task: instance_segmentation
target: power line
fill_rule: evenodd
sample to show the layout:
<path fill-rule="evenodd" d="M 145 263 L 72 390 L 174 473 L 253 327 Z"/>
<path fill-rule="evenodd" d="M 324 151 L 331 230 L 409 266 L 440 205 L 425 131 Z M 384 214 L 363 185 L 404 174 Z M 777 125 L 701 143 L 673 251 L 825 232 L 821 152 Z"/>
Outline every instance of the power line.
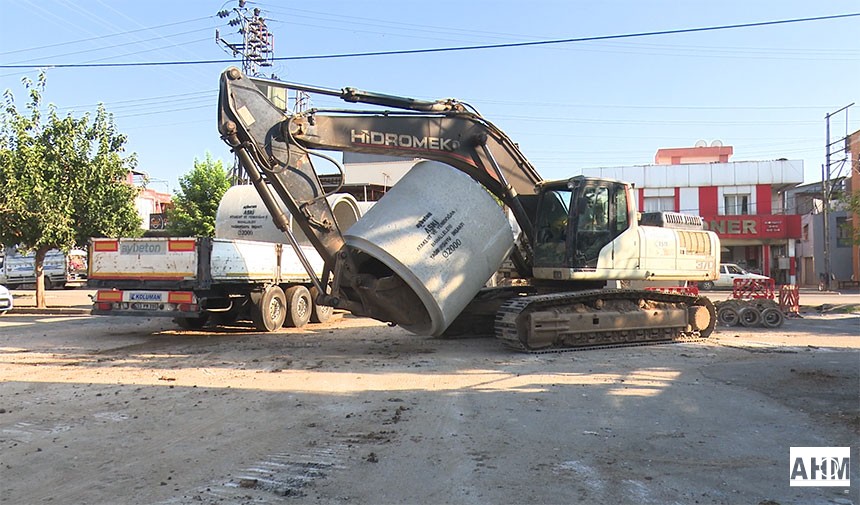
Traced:
<path fill-rule="evenodd" d="M 510 43 L 404 50 L 381 51 L 283 57 L 274 57 L 271 61 L 292 61 L 381 56 L 434 53 L 492 49 L 541 46 L 593 41 L 609 40 L 703 32 L 779 25 L 859 17 L 860 13 L 849 13 L 836 15 L 801 18 L 692 28 L 585 37 Z M 43 64 L 0 65 L 0 68 L 37 68 L 41 67 L 60 68 L 122 67 L 169 66 L 234 63 L 232 59 L 211 60 L 148 62 L 111 63 Z"/>
<path fill-rule="evenodd" d="M 271 11 L 289 13 L 291 18 L 305 18 L 317 21 L 338 23 L 345 26 L 337 27 L 326 25 L 313 25 L 306 22 L 292 22 L 274 19 L 270 21 L 283 24 L 375 34 L 386 36 L 390 35 L 412 38 L 437 39 L 439 37 L 424 37 L 414 35 L 422 32 L 437 35 L 466 35 L 473 39 L 475 35 L 499 39 L 535 37 L 528 35 L 455 28 L 447 26 L 443 27 L 424 24 L 416 24 L 399 21 L 387 21 L 374 18 L 367 18 L 293 8 L 283 9 L 276 7 L 266 7 Z M 773 52 L 785 54 L 785 58 L 796 59 L 798 55 L 806 55 L 810 58 L 820 58 L 835 59 L 833 55 L 843 55 L 845 60 L 857 55 L 860 51 L 848 49 L 768 48 L 744 47 L 730 46 L 732 47 L 653 44 L 611 44 L 597 45 L 612 48 L 633 49 L 634 54 L 644 52 L 651 54 L 648 49 L 679 51 L 681 56 L 689 55 L 701 57 L 703 52 L 726 52 L 738 57 L 763 58 L 762 54 Z M 357 30 L 355 25 L 365 25 L 407 32 L 402 34 L 385 31 Z M 578 50 L 601 52 L 627 53 L 627 51 L 591 49 L 578 48 Z"/>
<path fill-rule="evenodd" d="M 40 46 L 10 51 L 0 52 L 0 56 L 10 55 L 18 53 L 34 51 L 56 47 L 65 46 L 86 42 L 90 42 L 123 35 L 169 27 L 213 18 L 213 15 L 204 17 L 170 23 L 149 27 L 109 34 L 66 42 L 63 42 Z"/>
<path fill-rule="evenodd" d="M 141 44 L 139 43 L 153 41 L 155 38 L 150 39 L 137 40 L 121 43 L 113 44 L 109 46 L 88 49 L 84 49 L 60 54 L 53 55 L 55 58 L 102 51 L 111 50 L 120 47 Z M 198 29 L 172 34 L 168 35 L 168 37 L 176 37 L 211 30 L 207 27 L 205 28 Z M 137 54 L 137 52 L 107 57 L 108 58 L 127 56 Z M 186 44 L 189 42 L 182 42 L 166 47 L 171 47 L 182 44 Z M 14 63 L 24 63 L 28 60 L 22 60 Z M 160 36 L 156 38 L 165 38 L 165 37 Z M 208 38 L 203 40 L 210 40 Z"/>

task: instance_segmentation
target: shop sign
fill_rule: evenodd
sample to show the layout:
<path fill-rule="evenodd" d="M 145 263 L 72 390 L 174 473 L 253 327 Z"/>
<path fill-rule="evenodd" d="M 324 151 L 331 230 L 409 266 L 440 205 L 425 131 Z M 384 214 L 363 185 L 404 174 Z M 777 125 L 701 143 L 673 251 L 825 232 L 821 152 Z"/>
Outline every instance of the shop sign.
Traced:
<path fill-rule="evenodd" d="M 739 216 L 703 216 L 703 223 L 705 228 L 716 233 L 722 238 L 728 237 L 739 238 L 800 238 L 800 215 L 773 215 L 767 216 L 741 215 Z"/>

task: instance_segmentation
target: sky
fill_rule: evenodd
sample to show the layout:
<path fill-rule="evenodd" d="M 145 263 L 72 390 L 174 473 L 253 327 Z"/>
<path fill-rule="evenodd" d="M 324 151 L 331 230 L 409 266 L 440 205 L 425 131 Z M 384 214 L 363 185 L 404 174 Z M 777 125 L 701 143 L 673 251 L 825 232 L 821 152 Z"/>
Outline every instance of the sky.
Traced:
<path fill-rule="evenodd" d="M 825 155 L 827 115 L 860 100 L 860 16 L 832 20 L 534 46 L 360 57 L 286 59 L 262 70 L 282 80 L 337 89 L 348 87 L 421 99 L 456 98 L 470 104 L 514 139 L 545 180 L 576 176 L 585 168 L 650 164 L 659 148 L 689 147 L 701 140 L 734 146 L 733 161 L 787 159 L 804 160 L 804 182 L 820 181 Z M 0 0 L 4 28 L 0 33 L 0 90 L 10 90 L 20 109 L 27 103 L 22 78 L 36 79 L 40 68 L 48 69 L 44 100 L 79 118 L 102 102 L 128 140 L 127 151 L 137 154 L 137 169 L 149 174 L 148 188 L 170 193 L 178 191 L 178 179 L 209 153 L 230 168 L 234 158 L 218 135 L 216 120 L 219 73 L 241 60 L 216 42 L 215 31 L 234 44 L 242 38 L 217 11 L 239 9 L 238 0 Z M 247 8 L 259 8 L 274 36 L 274 57 L 287 58 L 503 44 L 699 28 L 855 13 L 860 13 L 857 0 L 726 0 L 714 1 L 678 0 L 439 0 L 432 2 L 378 0 L 373 2 L 265 0 L 245 3 Z M 860 103 L 831 117 L 831 142 L 860 129 Z M 160 66 L 57 68 L 50 65 L 209 61 L 218 63 Z M 347 106 L 323 97 L 312 102 L 317 107 Z M 847 174 L 847 169 L 834 163 L 833 175 Z"/>

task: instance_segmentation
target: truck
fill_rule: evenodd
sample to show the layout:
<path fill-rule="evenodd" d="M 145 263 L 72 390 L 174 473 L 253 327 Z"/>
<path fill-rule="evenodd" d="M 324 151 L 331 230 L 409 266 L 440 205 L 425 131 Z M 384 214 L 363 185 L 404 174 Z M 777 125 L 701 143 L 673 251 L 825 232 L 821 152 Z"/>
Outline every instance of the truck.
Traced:
<path fill-rule="evenodd" d="M 87 281 L 87 252 L 81 249 L 72 249 L 67 253 L 57 249 L 52 249 L 46 253 L 43 265 L 46 289 L 59 288 L 72 288 L 85 286 Z M 0 262 L 0 284 L 5 284 L 10 289 L 16 289 L 28 285 L 34 285 L 36 281 L 35 270 L 35 252 L 20 252 L 13 248 Z"/>
<path fill-rule="evenodd" d="M 308 270 L 318 303 L 397 325 L 419 335 L 442 336 L 455 329 L 492 334 L 513 349 L 534 352 L 707 338 L 716 325 L 714 304 L 704 296 L 644 289 L 615 289 L 610 284 L 626 281 L 713 281 L 718 275 L 719 238 L 703 228 L 699 217 L 673 213 L 660 220 L 670 226 L 641 225 L 632 186 L 625 182 L 577 175 L 563 180 L 544 180 L 523 154 L 516 143 L 472 106 L 454 99 L 428 101 L 349 88 L 333 89 L 247 76 L 234 66 L 221 73 L 217 124 L 222 138 L 230 147 L 279 228 L 300 256 L 292 228 L 296 224 L 325 263 L 321 276 Z M 347 232 L 338 227 L 326 198 L 328 190 L 313 161 L 328 151 L 352 151 L 423 159 Z M 262 90 L 268 86 L 291 89 L 317 96 L 335 97 L 364 109 L 310 109 L 289 114 L 272 103 Z M 509 259 L 517 277 L 504 285 L 485 287 L 486 281 Z M 521 231 L 515 238 L 503 212 L 510 212 Z M 283 298 L 278 286 L 263 295 Z"/>
<path fill-rule="evenodd" d="M 310 244 L 298 244 L 302 261 L 291 246 L 279 242 L 273 235 L 274 226 L 256 193 L 248 187 L 234 186 L 227 191 L 219 205 L 214 238 L 190 237 L 94 238 L 89 241 L 89 287 L 97 289 L 93 299 L 92 314 L 111 316 L 170 317 L 183 329 L 198 329 L 208 324 L 232 325 L 239 320 L 250 320 L 258 331 L 275 332 L 283 326 L 302 327 L 309 322 L 318 323 L 330 320 L 334 308 L 315 303 L 315 290 L 306 271 L 321 272 L 324 263 Z M 336 194 L 331 200 L 343 227 L 358 218 L 357 206 L 352 198 Z M 283 296 L 274 299 L 271 294 L 275 285 Z"/>

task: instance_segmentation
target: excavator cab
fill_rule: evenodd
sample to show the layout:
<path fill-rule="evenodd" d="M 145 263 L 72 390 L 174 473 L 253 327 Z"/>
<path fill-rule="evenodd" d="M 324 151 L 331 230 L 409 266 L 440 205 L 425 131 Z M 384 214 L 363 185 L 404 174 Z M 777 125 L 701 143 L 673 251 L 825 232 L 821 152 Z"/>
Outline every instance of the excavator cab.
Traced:
<path fill-rule="evenodd" d="M 596 269 L 601 250 L 630 226 L 631 208 L 629 185 L 616 181 L 578 176 L 568 180 L 540 183 L 536 220 L 535 254 L 534 265 L 540 267 L 583 269 Z"/>

